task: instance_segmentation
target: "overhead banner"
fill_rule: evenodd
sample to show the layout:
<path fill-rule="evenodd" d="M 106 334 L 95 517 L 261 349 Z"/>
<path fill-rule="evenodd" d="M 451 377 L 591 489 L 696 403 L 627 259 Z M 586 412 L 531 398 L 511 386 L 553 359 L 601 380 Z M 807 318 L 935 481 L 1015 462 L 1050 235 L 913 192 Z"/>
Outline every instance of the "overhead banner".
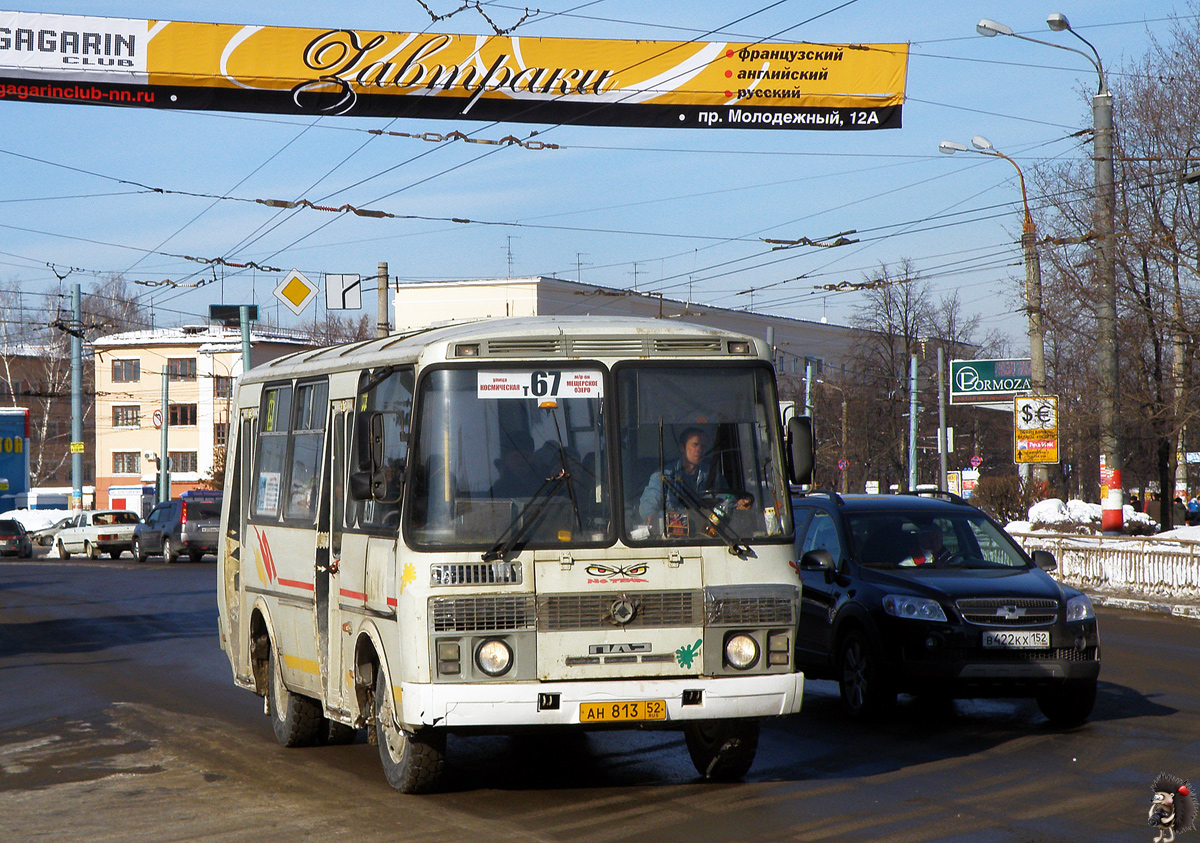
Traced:
<path fill-rule="evenodd" d="M 213 24 L 0 11 L 0 99 L 169 109 L 657 127 L 852 130 L 900 128 L 907 65 L 908 44 L 788 44 L 597 40 L 436 34 Z"/>

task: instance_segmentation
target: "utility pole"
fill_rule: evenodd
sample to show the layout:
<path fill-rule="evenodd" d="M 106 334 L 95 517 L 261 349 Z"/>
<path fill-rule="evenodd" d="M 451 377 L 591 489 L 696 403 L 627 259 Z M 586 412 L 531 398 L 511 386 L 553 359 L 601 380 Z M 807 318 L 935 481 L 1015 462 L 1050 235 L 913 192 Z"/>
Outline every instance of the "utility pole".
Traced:
<path fill-rule="evenodd" d="M 72 489 L 71 510 L 76 511 L 82 510 L 83 454 L 75 443 L 83 443 L 82 374 L 82 322 L 81 285 L 77 283 L 72 286 L 71 300 L 72 304 L 71 346 L 71 404 L 72 410 L 71 433 L 72 450 L 71 457 Z"/>
<path fill-rule="evenodd" d="M 390 332 L 390 326 L 388 300 L 388 262 L 379 262 L 377 266 L 377 336 L 382 337 L 388 336 Z"/>
<path fill-rule="evenodd" d="M 947 478 L 948 470 L 948 449 L 946 415 L 945 384 L 945 350 L 943 345 L 939 344 L 937 350 L 938 411 L 939 419 L 938 440 L 939 460 L 939 488 L 945 490 L 948 486 Z"/>
<path fill-rule="evenodd" d="M 168 452 L 169 409 L 169 373 L 165 360 L 161 372 L 162 382 L 161 408 L 162 422 L 160 431 L 159 480 L 157 503 L 162 503 L 170 500 L 170 462 Z"/>
<path fill-rule="evenodd" d="M 912 354 L 910 362 L 910 372 L 909 385 L 910 391 L 908 456 L 909 470 L 908 486 L 909 490 L 914 490 L 918 484 L 917 457 L 918 407 L 918 355 Z"/>

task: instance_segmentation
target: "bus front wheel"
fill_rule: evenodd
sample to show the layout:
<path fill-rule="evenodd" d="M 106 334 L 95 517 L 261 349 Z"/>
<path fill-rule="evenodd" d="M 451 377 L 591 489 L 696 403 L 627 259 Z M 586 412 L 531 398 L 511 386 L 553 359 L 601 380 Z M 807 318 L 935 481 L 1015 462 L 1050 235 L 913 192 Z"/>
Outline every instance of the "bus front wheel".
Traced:
<path fill-rule="evenodd" d="M 374 707 L 376 738 L 382 765 L 388 783 L 396 790 L 405 793 L 419 793 L 432 791 L 437 787 L 444 769 L 446 740 L 444 731 L 430 728 L 412 731 L 398 727 L 395 722 L 393 696 L 383 670 L 377 670 Z"/>
<path fill-rule="evenodd" d="M 696 770 L 706 779 L 720 781 L 730 781 L 740 779 L 749 771 L 756 753 L 759 734 L 759 722 L 754 719 L 725 719 L 705 721 L 691 721 L 685 724 L 684 729 L 687 748 Z"/>
<path fill-rule="evenodd" d="M 279 743 L 286 747 L 312 746 L 316 743 L 325 719 L 318 701 L 289 691 L 283 683 L 273 644 L 269 656 L 268 673 L 268 713 L 271 719 L 274 733 Z"/>

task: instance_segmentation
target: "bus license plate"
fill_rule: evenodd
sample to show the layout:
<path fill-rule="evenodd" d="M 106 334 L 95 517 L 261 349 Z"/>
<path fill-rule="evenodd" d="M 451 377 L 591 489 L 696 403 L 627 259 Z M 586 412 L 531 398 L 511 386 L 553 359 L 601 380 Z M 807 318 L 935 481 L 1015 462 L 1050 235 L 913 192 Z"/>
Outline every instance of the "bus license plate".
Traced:
<path fill-rule="evenodd" d="M 1048 649 L 1050 645 L 1050 631 L 1027 631 L 993 630 L 983 632 L 983 647 L 990 649 Z"/>
<path fill-rule="evenodd" d="M 599 703 L 580 703 L 579 719 L 581 723 L 597 723 L 631 721 L 665 720 L 666 716 L 665 700 L 650 700 L 648 701 L 623 701 Z"/>

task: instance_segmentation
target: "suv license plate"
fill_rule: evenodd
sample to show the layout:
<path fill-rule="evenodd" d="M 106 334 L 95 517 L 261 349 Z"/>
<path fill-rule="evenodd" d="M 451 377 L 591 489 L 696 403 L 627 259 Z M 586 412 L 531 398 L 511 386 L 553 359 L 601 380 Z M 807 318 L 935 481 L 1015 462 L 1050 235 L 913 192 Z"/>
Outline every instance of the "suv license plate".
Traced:
<path fill-rule="evenodd" d="M 1048 649 L 1050 645 L 1050 631 L 1025 631 L 993 630 L 983 632 L 983 647 L 989 649 Z"/>
<path fill-rule="evenodd" d="M 651 700 L 649 701 L 623 701 L 599 703 L 580 703 L 579 719 L 581 723 L 662 720 L 666 719 L 665 700 Z"/>

